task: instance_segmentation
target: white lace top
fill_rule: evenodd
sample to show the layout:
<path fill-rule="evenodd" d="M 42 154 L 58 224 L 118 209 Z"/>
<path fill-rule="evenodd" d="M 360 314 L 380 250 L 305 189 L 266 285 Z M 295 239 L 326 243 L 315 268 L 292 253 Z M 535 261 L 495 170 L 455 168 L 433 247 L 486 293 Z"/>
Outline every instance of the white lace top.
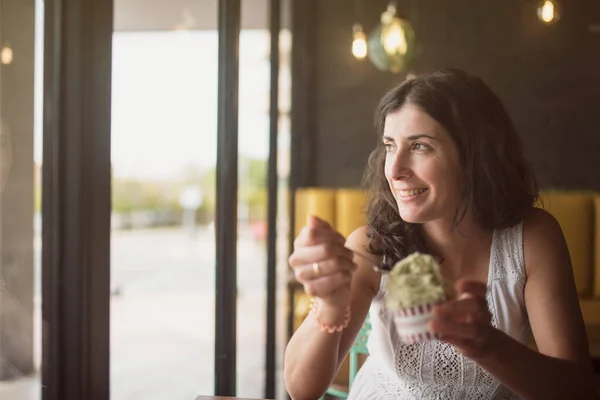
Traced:
<path fill-rule="evenodd" d="M 399 341 L 391 315 L 386 310 L 383 302 L 385 274 L 381 283 L 381 289 L 374 299 L 370 311 L 372 329 L 368 340 L 369 357 L 360 370 L 352 386 L 348 400 L 427 399 L 514 399 L 518 397 L 474 362 L 455 351 L 452 345 L 438 341 L 421 342 L 413 345 L 406 345 Z M 524 286 L 526 279 L 524 264 L 522 236 L 522 223 L 507 229 L 494 232 L 491 247 L 487 299 L 492 316 L 492 325 L 525 344 L 529 338 L 530 330 L 524 302 Z"/>

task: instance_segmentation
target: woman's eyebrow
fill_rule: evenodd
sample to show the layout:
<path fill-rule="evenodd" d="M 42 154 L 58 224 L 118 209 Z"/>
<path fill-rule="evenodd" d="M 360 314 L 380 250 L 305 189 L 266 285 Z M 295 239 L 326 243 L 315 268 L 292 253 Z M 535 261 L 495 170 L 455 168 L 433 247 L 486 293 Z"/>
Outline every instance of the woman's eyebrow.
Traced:
<path fill-rule="evenodd" d="M 414 141 L 422 138 L 426 138 L 438 141 L 439 140 L 435 137 L 427 134 L 417 134 L 406 137 L 405 139 L 409 141 Z M 391 137 L 387 136 L 383 136 L 382 139 L 384 141 L 395 142 L 395 139 Z"/>
<path fill-rule="evenodd" d="M 405 139 L 412 141 L 418 140 L 418 139 L 422 138 L 426 138 L 430 139 L 435 140 L 437 141 L 438 139 L 430 135 L 424 134 L 417 134 L 409 136 Z"/>

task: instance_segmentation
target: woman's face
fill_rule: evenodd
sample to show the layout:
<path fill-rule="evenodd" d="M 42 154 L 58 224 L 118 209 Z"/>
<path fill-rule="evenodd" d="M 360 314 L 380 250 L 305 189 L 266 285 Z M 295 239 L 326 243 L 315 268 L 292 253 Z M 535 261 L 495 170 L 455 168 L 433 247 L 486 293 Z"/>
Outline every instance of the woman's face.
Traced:
<path fill-rule="evenodd" d="M 462 186 L 462 174 L 457 147 L 448 133 L 438 122 L 415 106 L 407 104 L 399 110 L 387 116 L 382 139 L 386 149 L 385 167 L 385 175 L 392 193 L 397 203 L 400 216 L 405 221 L 411 223 L 425 223 L 437 220 L 445 220 L 452 221 L 457 207 Z"/>

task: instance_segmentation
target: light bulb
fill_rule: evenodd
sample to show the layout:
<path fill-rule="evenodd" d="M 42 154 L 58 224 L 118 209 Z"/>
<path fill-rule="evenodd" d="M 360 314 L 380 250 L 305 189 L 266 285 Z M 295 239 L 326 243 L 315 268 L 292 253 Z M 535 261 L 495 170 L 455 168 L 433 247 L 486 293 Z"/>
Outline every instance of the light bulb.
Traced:
<path fill-rule="evenodd" d="M 542 5 L 541 17 L 543 21 L 547 23 L 552 21 L 554 18 L 554 4 L 549 1 L 545 1 L 543 7 Z"/>
<path fill-rule="evenodd" d="M 544 0 L 538 8 L 537 13 L 539 20 L 546 24 L 549 24 L 557 21 L 560 17 L 560 8 L 558 3 L 554 0 Z"/>
<path fill-rule="evenodd" d="M 392 22 L 388 25 L 383 27 L 382 32 L 382 43 L 385 51 L 389 54 L 400 54 L 405 55 L 408 49 L 405 32 L 400 23 L 400 21 L 398 18 L 394 18 Z"/>
<path fill-rule="evenodd" d="M 3 46 L 0 52 L 0 62 L 3 64 L 11 64 L 13 60 L 13 53 L 12 49 L 8 46 Z"/>
<path fill-rule="evenodd" d="M 352 52 L 354 56 L 358 59 L 364 59 L 367 54 L 367 46 L 366 37 L 364 33 L 360 24 L 355 24 L 353 27 L 353 33 Z"/>
<path fill-rule="evenodd" d="M 361 59 L 365 58 L 367 54 L 367 46 L 366 39 L 363 34 L 362 36 L 356 34 L 352 45 L 352 50 L 353 54 L 356 58 Z"/>

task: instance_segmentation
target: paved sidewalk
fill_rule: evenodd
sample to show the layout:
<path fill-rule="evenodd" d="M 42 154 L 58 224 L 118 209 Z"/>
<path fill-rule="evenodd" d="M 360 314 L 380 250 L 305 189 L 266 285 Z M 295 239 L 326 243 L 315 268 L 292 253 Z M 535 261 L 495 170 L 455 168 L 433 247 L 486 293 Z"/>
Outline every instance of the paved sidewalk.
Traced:
<path fill-rule="evenodd" d="M 113 296 L 111 304 L 111 400 L 136 400 L 193 399 L 200 394 L 213 394 L 214 376 L 214 244 L 208 231 L 199 231 L 195 237 L 177 228 L 145 231 L 114 232 L 112 247 L 112 282 L 120 291 L 119 295 Z M 266 295 L 266 265 L 264 244 L 255 242 L 245 232 L 241 232 L 238 247 L 238 395 L 253 398 L 263 398 Z M 0 383 L 0 400 L 39 400 L 39 379 L 28 378 L 20 381 Z M 281 347 L 285 338 L 284 322 L 285 287 L 280 283 L 279 331 Z M 284 348 L 279 348 L 280 357 Z"/>

